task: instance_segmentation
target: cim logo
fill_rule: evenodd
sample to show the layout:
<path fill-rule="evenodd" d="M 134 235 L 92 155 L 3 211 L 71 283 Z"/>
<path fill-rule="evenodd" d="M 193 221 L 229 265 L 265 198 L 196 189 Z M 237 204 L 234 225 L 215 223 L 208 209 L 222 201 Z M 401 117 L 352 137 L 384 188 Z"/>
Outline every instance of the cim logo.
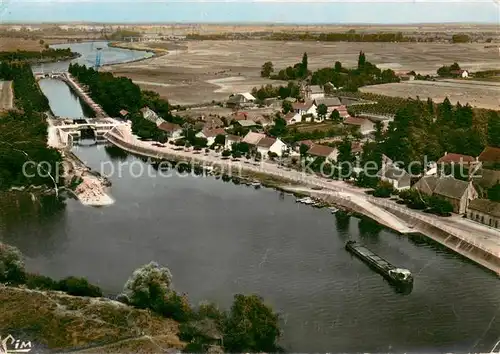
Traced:
<path fill-rule="evenodd" d="M 31 351 L 32 347 L 31 341 L 23 341 L 16 339 L 10 334 L 4 338 L 0 337 L 0 354 L 23 353 L 27 353 Z"/>

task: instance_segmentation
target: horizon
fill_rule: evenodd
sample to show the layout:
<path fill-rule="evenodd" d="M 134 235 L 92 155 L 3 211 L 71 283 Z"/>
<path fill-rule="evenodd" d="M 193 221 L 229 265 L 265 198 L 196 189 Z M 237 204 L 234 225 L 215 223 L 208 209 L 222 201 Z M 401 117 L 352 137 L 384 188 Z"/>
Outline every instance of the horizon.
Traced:
<path fill-rule="evenodd" d="M 286 2 L 278 0 L 251 1 L 245 0 L 221 1 L 195 1 L 181 2 L 173 0 L 161 1 L 139 0 L 134 2 L 126 1 L 109 0 L 102 2 L 83 0 L 77 1 L 25 0 L 7 1 L 0 6 L 0 17 L 2 24 L 87 23 L 118 24 L 194 24 L 313 25 L 414 25 L 437 24 L 473 24 L 496 25 L 500 24 L 500 9 L 498 3 L 492 0 L 460 1 L 445 0 L 430 2 L 425 0 L 413 1 L 392 0 L 384 2 L 369 0 L 363 1 L 304 1 Z"/>

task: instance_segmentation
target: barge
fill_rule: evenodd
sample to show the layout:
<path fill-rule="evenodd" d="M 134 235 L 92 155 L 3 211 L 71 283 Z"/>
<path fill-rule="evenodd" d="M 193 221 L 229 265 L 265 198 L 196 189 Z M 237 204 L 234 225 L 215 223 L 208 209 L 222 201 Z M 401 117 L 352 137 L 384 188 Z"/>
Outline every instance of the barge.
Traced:
<path fill-rule="evenodd" d="M 346 242 L 346 250 L 355 255 L 387 279 L 389 283 L 398 287 L 411 288 L 413 284 L 413 276 L 409 270 L 395 267 L 387 261 L 372 252 L 367 248 L 354 241 L 351 240 Z"/>

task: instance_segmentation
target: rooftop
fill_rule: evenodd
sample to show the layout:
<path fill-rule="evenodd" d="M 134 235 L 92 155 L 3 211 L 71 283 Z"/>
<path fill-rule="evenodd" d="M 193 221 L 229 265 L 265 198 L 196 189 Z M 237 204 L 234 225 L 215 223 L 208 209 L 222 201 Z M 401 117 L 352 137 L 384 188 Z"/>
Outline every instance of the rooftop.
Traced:
<path fill-rule="evenodd" d="M 464 163 L 466 164 L 475 162 L 476 160 L 474 157 L 467 155 L 458 154 L 454 153 L 445 153 L 445 155 L 438 160 L 437 163 Z"/>
<path fill-rule="evenodd" d="M 328 146 L 317 144 L 313 144 L 307 152 L 307 154 L 320 157 L 327 157 L 331 155 L 331 154 L 335 152 L 335 148 L 330 147 Z"/>
<path fill-rule="evenodd" d="M 495 217 L 500 217 L 500 203 L 495 202 L 485 199 L 474 199 L 476 200 L 472 200 L 469 204 L 469 209 L 481 212 Z"/>
<path fill-rule="evenodd" d="M 182 129 L 180 125 L 174 123 L 168 122 L 163 122 L 157 127 L 161 130 L 168 132 L 173 132 Z"/>
<path fill-rule="evenodd" d="M 239 120 L 238 123 L 240 125 L 243 127 L 249 127 L 257 125 L 253 120 Z"/>
<path fill-rule="evenodd" d="M 216 129 L 203 129 L 202 132 L 207 138 L 210 137 L 215 137 L 218 135 L 225 135 L 226 133 L 224 129 L 222 128 L 218 128 Z"/>
<path fill-rule="evenodd" d="M 500 162 L 500 148 L 487 146 L 483 151 L 480 155 L 479 154 L 478 160 L 482 162 L 494 162 L 492 163 Z"/>
<path fill-rule="evenodd" d="M 264 134 L 252 132 L 249 132 L 241 141 L 251 145 L 257 145 L 261 139 L 265 138 L 266 137 Z"/>
<path fill-rule="evenodd" d="M 370 121 L 366 120 L 368 119 L 356 117 L 352 117 L 350 116 L 345 119 L 343 123 L 345 124 L 352 125 L 356 125 L 360 126 Z"/>
<path fill-rule="evenodd" d="M 270 148 L 276 141 L 276 139 L 274 138 L 269 137 L 265 137 L 261 139 L 260 139 L 258 143 L 257 142 L 257 146 L 264 148 Z"/>
<path fill-rule="evenodd" d="M 435 194 L 446 197 L 454 199 L 461 199 L 464 194 L 469 186 L 468 182 L 456 179 L 450 176 L 443 176 L 439 177 L 435 176 L 425 176 L 416 183 L 414 187 L 424 193 L 429 194 Z"/>
<path fill-rule="evenodd" d="M 383 168 L 379 171 L 377 175 L 380 177 L 384 176 L 383 177 L 394 180 L 401 180 L 401 179 L 410 177 L 410 175 L 404 170 L 397 167 L 393 165 L 388 165 Z"/>
<path fill-rule="evenodd" d="M 316 104 L 319 106 L 320 104 L 324 104 L 328 107 L 341 106 L 342 104 L 339 98 L 337 97 L 332 97 L 328 98 L 321 98 L 315 99 Z"/>
<path fill-rule="evenodd" d="M 304 102 L 297 102 L 292 104 L 292 108 L 295 110 L 307 110 L 311 108 L 313 106 L 314 102 L 315 101 L 308 101 Z"/>

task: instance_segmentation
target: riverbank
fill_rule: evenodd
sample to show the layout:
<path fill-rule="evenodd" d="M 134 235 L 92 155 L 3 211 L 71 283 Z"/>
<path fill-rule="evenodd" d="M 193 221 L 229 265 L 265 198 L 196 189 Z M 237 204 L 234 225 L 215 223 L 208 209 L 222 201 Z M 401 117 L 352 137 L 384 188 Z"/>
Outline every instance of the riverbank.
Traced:
<path fill-rule="evenodd" d="M 140 58 L 132 60 L 124 61 L 117 63 L 102 64 L 102 67 L 111 67 L 115 65 L 134 63 L 144 61 L 150 59 L 160 57 L 169 54 L 169 50 L 155 49 L 145 47 L 137 46 L 132 42 L 130 46 L 125 42 L 108 42 L 108 47 L 115 48 L 140 51 L 153 54 L 152 56 Z"/>
<path fill-rule="evenodd" d="M 178 325 L 175 321 L 155 315 L 149 311 L 136 309 L 115 301 L 104 298 L 93 298 L 73 296 L 56 291 L 44 291 L 21 288 L 11 287 L 0 284 L 0 331 L 3 339 L 10 334 L 21 341 L 31 341 L 29 349 L 37 353 L 44 352 L 44 348 L 61 352 L 89 350 L 87 352 L 133 352 L 140 348 L 142 352 L 151 353 L 168 349 L 181 350 L 185 345 L 177 336 L 179 332 Z M 20 337 L 14 329 L 29 329 L 29 332 Z"/>
<path fill-rule="evenodd" d="M 115 129 L 106 135 L 107 139 L 113 144 L 127 151 L 140 155 L 156 159 L 173 159 L 208 165 L 216 165 L 231 173 L 240 173 L 245 170 L 277 177 L 289 183 L 280 187 L 291 192 L 296 192 L 317 197 L 331 203 L 337 204 L 366 216 L 387 227 L 402 234 L 419 232 L 437 242 L 500 275 L 500 246 L 494 236 L 493 232 L 489 233 L 487 229 L 475 229 L 475 233 L 470 233 L 471 228 L 464 227 L 463 224 L 454 225 L 453 221 L 446 221 L 439 218 L 426 215 L 401 206 L 393 202 L 366 195 L 363 191 L 340 181 L 326 180 L 314 175 L 308 175 L 299 171 L 286 170 L 277 165 L 266 162 L 257 163 L 246 161 L 223 160 L 219 155 L 205 155 L 199 152 L 180 150 L 174 150 L 169 144 L 164 148 L 152 146 L 152 142 L 144 142 L 137 139 L 129 131 L 122 129 Z M 447 237 L 436 237 L 435 229 L 442 233 Z M 459 244 L 449 241 L 453 239 L 459 240 Z"/>

